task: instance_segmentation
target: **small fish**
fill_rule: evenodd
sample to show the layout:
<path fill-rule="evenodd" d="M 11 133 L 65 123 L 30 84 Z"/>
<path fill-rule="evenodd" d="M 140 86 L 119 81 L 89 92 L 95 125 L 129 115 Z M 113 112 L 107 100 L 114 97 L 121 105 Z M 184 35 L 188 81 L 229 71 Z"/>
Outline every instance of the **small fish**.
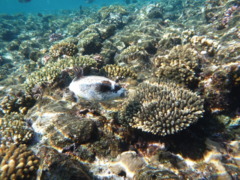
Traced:
<path fill-rule="evenodd" d="M 82 68 L 74 68 L 75 74 L 76 77 L 73 79 L 69 86 L 70 92 L 71 90 L 79 101 L 78 97 L 79 98 L 82 98 L 89 101 L 99 101 L 97 102 L 111 100 L 123 97 L 126 95 L 126 90 L 127 89 L 123 88 L 114 81 L 102 76 L 83 76 L 83 72 Z"/>
<path fill-rule="evenodd" d="M 32 1 L 30 0 L 18 0 L 18 2 L 23 3 L 27 3 Z"/>

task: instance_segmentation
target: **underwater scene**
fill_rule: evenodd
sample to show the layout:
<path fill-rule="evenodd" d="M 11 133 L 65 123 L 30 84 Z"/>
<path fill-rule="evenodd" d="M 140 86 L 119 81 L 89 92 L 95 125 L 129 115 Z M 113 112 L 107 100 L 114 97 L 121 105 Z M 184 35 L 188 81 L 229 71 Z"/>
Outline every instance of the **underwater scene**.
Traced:
<path fill-rule="evenodd" d="M 87 0 L 0 0 L 0 180 L 167 180 L 240 180 L 240 0 L 232 0 Z"/>

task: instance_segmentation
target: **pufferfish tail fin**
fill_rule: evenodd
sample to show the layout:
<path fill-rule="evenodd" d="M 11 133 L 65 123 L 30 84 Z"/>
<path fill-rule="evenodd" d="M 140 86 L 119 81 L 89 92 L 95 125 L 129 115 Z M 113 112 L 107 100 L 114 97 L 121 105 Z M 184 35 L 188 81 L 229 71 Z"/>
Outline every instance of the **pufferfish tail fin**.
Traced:
<path fill-rule="evenodd" d="M 74 67 L 73 69 L 75 76 L 75 80 L 74 78 L 75 81 L 81 79 L 83 76 L 83 72 L 84 74 L 83 69 L 82 67 Z"/>

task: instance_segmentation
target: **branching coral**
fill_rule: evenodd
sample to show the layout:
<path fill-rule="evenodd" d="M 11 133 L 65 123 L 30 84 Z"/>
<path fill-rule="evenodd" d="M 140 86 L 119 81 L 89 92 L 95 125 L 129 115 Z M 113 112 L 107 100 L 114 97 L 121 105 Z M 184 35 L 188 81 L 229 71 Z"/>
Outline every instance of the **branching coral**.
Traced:
<path fill-rule="evenodd" d="M 103 67 L 102 70 L 108 77 L 124 78 L 130 77 L 135 79 L 136 77 L 137 79 L 137 74 L 129 68 L 128 67 L 124 67 L 115 65 L 107 65 Z"/>
<path fill-rule="evenodd" d="M 189 86 L 194 87 L 198 81 L 199 77 L 197 75 L 200 69 L 199 64 L 201 59 L 197 51 L 190 46 L 192 45 L 187 44 L 185 45 L 180 45 L 173 47 L 170 51 L 168 55 L 157 55 L 153 60 L 153 62 L 156 68 L 157 68 L 155 74 L 158 77 L 170 79 Z"/>
<path fill-rule="evenodd" d="M 15 143 L 13 144 L 25 143 L 29 142 L 33 137 L 34 136 L 34 132 L 32 128 L 31 128 L 29 124 L 23 117 L 23 115 L 16 113 L 12 113 L 8 115 L 6 115 L 0 119 L 0 130 L 1 144 L 8 144 Z"/>
<path fill-rule="evenodd" d="M 0 179 L 3 180 L 7 180 L 12 179 L 10 180 L 29 179 L 34 179 L 38 168 L 39 162 L 38 158 L 34 155 L 32 151 L 27 149 L 27 145 L 22 144 L 18 146 L 16 145 L 12 145 L 9 147 L 7 147 L 3 145 L 0 147 L 0 163 L 1 161 L 0 168 Z"/>
<path fill-rule="evenodd" d="M 8 114 L 12 112 L 19 112 L 25 114 L 29 108 L 30 108 L 35 104 L 35 100 L 32 96 L 28 94 L 24 94 L 23 92 L 18 92 L 20 93 L 9 93 L 8 95 L 4 96 L 0 104 L 1 108 L 1 111 L 2 109 L 3 113 Z"/>
<path fill-rule="evenodd" d="M 72 43 L 66 42 L 59 42 L 61 43 L 54 44 L 50 49 L 50 54 L 54 57 L 59 57 L 65 55 L 69 56 L 73 56 L 77 54 L 78 50 L 76 45 Z"/>
<path fill-rule="evenodd" d="M 147 51 L 142 47 L 134 45 L 132 45 L 123 50 L 120 54 L 116 56 L 115 61 L 118 64 L 125 63 L 123 64 L 131 65 L 135 68 L 142 68 L 142 66 L 144 66 L 146 67 L 149 62 L 149 59 Z"/>
<path fill-rule="evenodd" d="M 119 114 L 119 118 L 120 122 L 127 124 L 133 128 L 137 128 L 150 133 L 163 136 L 169 134 L 173 134 L 188 127 L 191 124 L 197 121 L 201 117 L 203 116 L 203 101 L 200 96 L 196 94 L 173 83 L 168 83 L 162 82 L 160 83 L 146 83 L 140 84 L 137 88 L 135 95 L 131 96 L 125 104 Z"/>
<path fill-rule="evenodd" d="M 52 84 L 60 78 L 61 79 L 62 72 L 65 70 L 70 69 L 71 69 L 76 66 L 81 67 L 93 67 L 97 65 L 97 61 L 89 56 L 79 56 L 81 57 L 71 58 L 67 58 L 56 61 L 58 62 L 54 62 L 48 63 L 48 64 L 37 71 L 33 72 L 28 78 L 26 82 L 26 87 L 28 91 L 32 89 L 35 85 L 40 85 L 44 83 Z"/>

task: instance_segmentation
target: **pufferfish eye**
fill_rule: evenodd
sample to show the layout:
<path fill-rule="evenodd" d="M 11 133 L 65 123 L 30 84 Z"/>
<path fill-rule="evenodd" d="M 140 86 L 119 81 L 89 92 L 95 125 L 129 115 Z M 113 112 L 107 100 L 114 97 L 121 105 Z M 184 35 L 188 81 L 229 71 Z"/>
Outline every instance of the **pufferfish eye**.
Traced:
<path fill-rule="evenodd" d="M 115 85 L 113 91 L 116 92 L 122 88 L 118 85 Z"/>

